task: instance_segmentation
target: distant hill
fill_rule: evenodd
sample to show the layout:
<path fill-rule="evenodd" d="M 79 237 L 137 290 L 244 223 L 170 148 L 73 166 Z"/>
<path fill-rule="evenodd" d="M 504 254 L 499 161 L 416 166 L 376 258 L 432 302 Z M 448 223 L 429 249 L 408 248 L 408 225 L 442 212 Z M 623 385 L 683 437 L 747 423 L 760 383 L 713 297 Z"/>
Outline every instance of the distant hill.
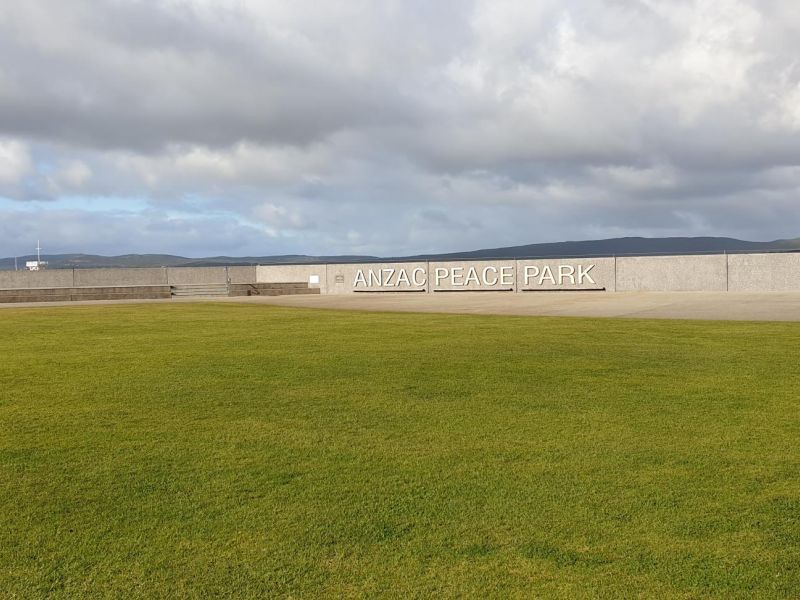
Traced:
<path fill-rule="evenodd" d="M 678 237 L 658 238 L 626 237 L 601 240 L 573 241 L 533 244 L 435 255 L 436 258 L 470 259 L 489 258 L 556 257 L 632 255 L 683 254 L 725 252 L 793 251 L 800 250 L 800 238 L 767 242 L 754 242 L 722 237 Z M 420 258 L 428 258 L 425 254 Z"/>
<path fill-rule="evenodd" d="M 722 237 L 680 237 L 658 238 L 627 237 L 599 240 L 555 242 L 439 254 L 423 254 L 412 256 L 382 257 L 386 260 L 431 259 L 469 259 L 635 255 L 682 254 L 721 252 L 800 251 L 800 238 L 767 242 L 754 242 Z M 321 256 L 293 255 L 234 257 L 224 256 L 193 258 L 163 254 L 132 254 L 117 256 L 106 256 L 82 254 L 61 254 L 57 255 L 43 255 L 42 259 L 48 261 L 50 268 L 143 267 L 247 265 L 285 263 L 344 262 L 367 262 L 381 259 L 381 257 L 358 255 Z M 0 270 L 14 269 L 14 257 L 0 259 Z M 17 257 L 18 268 L 24 268 L 25 260 L 35 260 L 35 255 Z"/>
<path fill-rule="evenodd" d="M 109 256 L 82 254 L 69 254 L 47 255 L 43 254 L 41 259 L 48 262 L 48 268 L 53 269 L 78 268 L 141 267 L 210 266 L 230 266 L 281 263 L 343 262 L 354 262 L 374 260 L 373 256 L 322 256 L 288 255 L 252 257 L 232 257 L 224 256 L 193 258 L 163 254 L 134 254 L 115 256 Z M 15 258 L 0 258 L 0 270 L 15 269 Z M 23 269 L 26 261 L 37 260 L 34 254 L 16 258 L 18 268 Z"/>

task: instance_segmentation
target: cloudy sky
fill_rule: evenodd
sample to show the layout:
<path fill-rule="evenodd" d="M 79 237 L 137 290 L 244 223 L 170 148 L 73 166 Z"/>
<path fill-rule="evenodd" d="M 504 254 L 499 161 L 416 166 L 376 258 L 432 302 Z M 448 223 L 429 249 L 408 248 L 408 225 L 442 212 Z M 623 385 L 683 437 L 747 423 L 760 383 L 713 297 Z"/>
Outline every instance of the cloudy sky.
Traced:
<path fill-rule="evenodd" d="M 755 240 L 800 236 L 800 4 L 795 0 L 340 0 L 313 2 L 259 0 L 28 0 L 0 2 L 0 256 L 30 253 L 40 237 L 46 252 L 168 252 L 192 256 L 361 253 L 388 255 L 630 235 L 727 235 Z"/>

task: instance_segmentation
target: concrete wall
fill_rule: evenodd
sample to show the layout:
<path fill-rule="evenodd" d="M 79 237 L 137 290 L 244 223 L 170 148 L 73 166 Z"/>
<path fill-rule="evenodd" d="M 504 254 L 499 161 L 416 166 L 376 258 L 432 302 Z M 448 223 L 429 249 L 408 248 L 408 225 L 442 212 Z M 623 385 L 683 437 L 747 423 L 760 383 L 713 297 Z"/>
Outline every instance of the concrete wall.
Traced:
<path fill-rule="evenodd" d="M 57 288 L 82 287 L 135 286 L 189 284 L 226 283 L 226 267 L 175 267 L 173 268 L 112 268 L 90 269 L 54 269 L 35 272 L 27 271 L 0 271 L 0 289 Z M 227 272 L 231 279 L 231 283 L 256 283 L 256 266 L 242 266 L 240 267 L 228 267 Z"/>
<path fill-rule="evenodd" d="M 71 269 L 70 270 L 18 271 L 0 271 L 0 289 L 50 288 L 59 287 L 69 287 L 73 286 L 73 273 Z"/>
<path fill-rule="evenodd" d="M 515 291 L 585 289 L 614 291 L 614 258 L 595 259 L 571 259 L 479 261 L 425 261 L 394 263 L 364 263 L 317 265 L 271 265 L 258 267 L 257 278 L 258 282 L 304 282 L 312 274 L 326 273 L 321 279 L 322 292 L 331 294 L 396 292 Z"/>
<path fill-rule="evenodd" d="M 74 269 L 73 282 L 74 287 L 87 287 L 151 285 L 164 285 L 168 283 L 167 268 L 109 268 L 107 269 Z"/>
<path fill-rule="evenodd" d="M 615 270 L 615 258 L 601 258 L 553 259 L 519 260 L 516 265 L 517 287 L 519 291 L 589 290 L 616 291 Z"/>
<path fill-rule="evenodd" d="M 10 289 L 0 289 L 0 303 L 29 302 L 52 302 L 90 300 L 121 300 L 144 299 L 171 299 L 171 291 L 168 285 L 155 285 L 153 286 L 121 286 L 99 287 L 66 287 L 44 288 Z"/>
<path fill-rule="evenodd" d="M 725 291 L 727 287 L 726 255 L 703 255 L 696 256 L 618 257 L 616 265 L 616 291 Z"/>
<path fill-rule="evenodd" d="M 783 254 L 754 254 L 728 255 L 728 287 L 730 291 L 800 291 L 800 253 L 785 253 Z"/>
<path fill-rule="evenodd" d="M 429 262 L 429 276 L 433 292 L 458 291 L 515 291 L 515 260 L 502 260 L 500 261 L 465 261 Z"/>
<path fill-rule="evenodd" d="M 325 292 L 331 294 L 374 292 L 420 292 L 427 291 L 427 262 L 411 262 L 409 263 L 335 264 L 327 265 Z"/>
<path fill-rule="evenodd" d="M 258 266 L 257 277 L 258 282 L 303 282 L 312 273 L 320 274 L 322 293 L 387 292 L 510 291 L 519 293 L 562 290 L 651 291 L 800 291 L 800 253 L 769 253 L 764 254 L 627 257 L 470 261 L 443 261 L 396 263 L 357 263 L 351 264 Z"/>
<path fill-rule="evenodd" d="M 168 282 L 170 285 L 193 284 L 225 284 L 227 281 L 227 275 L 225 267 L 182 267 L 178 268 L 167 269 Z"/>
<path fill-rule="evenodd" d="M 228 275 L 232 284 L 254 283 L 257 281 L 256 276 L 257 268 L 254 264 L 249 266 L 236 266 L 228 267 Z"/>
<path fill-rule="evenodd" d="M 261 283 L 308 283 L 310 287 L 319 287 L 324 291 L 326 284 L 326 277 L 327 265 L 275 265 L 261 266 L 259 265 L 256 270 L 256 282 Z M 318 278 L 319 283 L 312 283 L 312 278 Z"/>
<path fill-rule="evenodd" d="M 394 263 L 362 263 L 318 265 L 271 265 L 258 267 L 257 280 L 262 283 L 307 282 L 310 275 L 320 275 L 320 287 L 324 293 L 337 294 L 349 293 L 490 291 L 503 292 L 517 291 L 585 289 L 614 291 L 614 258 L 596 259 L 469 261 L 425 261 Z"/>
<path fill-rule="evenodd" d="M 367 291 L 376 292 L 513 291 L 518 293 L 555 290 L 658 291 L 800 291 L 800 253 L 752 254 L 597 258 L 481 261 L 446 261 L 389 263 L 276 265 L 228 267 L 227 274 L 232 284 L 258 283 L 304 283 L 325 293 L 341 294 Z M 0 289 L 17 289 L 226 283 L 225 267 L 177 267 L 165 268 L 55 269 L 36 272 L 22 271 L 0 271 Z"/>

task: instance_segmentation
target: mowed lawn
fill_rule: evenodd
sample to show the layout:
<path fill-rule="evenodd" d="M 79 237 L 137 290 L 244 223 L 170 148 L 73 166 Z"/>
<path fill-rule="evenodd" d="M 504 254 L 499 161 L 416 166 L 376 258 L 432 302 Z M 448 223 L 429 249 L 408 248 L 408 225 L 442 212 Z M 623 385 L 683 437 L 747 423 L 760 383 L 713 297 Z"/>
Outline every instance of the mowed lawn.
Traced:
<path fill-rule="evenodd" d="M 306 310 L 241 304 L 124 305 L 0 310 L 0 598 L 285 597 L 800 598 L 800 323 L 747 323 L 397 314 Z"/>

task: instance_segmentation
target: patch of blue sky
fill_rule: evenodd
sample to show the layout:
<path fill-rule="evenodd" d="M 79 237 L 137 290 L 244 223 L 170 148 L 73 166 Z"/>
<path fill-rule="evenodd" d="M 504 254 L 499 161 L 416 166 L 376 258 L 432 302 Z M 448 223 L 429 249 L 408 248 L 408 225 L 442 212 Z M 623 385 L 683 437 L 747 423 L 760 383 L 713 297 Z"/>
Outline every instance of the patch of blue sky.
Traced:
<path fill-rule="evenodd" d="M 144 199 L 125 197 L 71 196 L 67 196 L 52 200 L 34 200 L 20 201 L 0 196 L 0 209 L 11 209 L 19 211 L 35 212 L 41 210 L 70 210 L 94 212 L 141 212 L 149 207 L 148 201 Z"/>

